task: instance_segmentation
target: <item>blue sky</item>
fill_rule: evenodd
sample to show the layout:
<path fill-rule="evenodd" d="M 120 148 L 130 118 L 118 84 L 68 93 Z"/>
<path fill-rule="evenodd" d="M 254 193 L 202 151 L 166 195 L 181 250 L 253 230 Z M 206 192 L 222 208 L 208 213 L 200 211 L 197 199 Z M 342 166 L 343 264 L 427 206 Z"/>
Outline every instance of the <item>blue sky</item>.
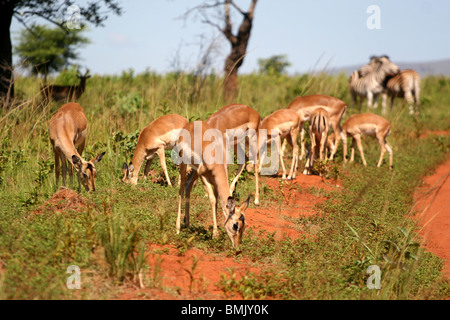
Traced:
<path fill-rule="evenodd" d="M 253 28 L 247 56 L 241 69 L 241 73 L 256 71 L 258 67 L 257 60 L 284 53 L 291 63 L 289 73 L 300 73 L 323 67 L 330 69 L 347 65 L 364 64 L 372 54 L 388 54 L 394 62 L 424 62 L 450 58 L 450 1 L 446 0 L 339 0 L 320 0 L 312 1 L 290 0 L 259 0 L 256 8 Z M 80 65 L 90 69 L 91 73 L 108 74 L 117 74 L 132 68 L 138 73 L 148 69 L 162 73 L 175 70 L 175 62 L 185 70 L 195 69 L 201 43 L 206 44 L 215 37 L 218 50 L 213 67 L 221 72 L 229 46 L 225 39 L 213 28 L 194 18 L 186 20 L 178 19 L 187 9 L 199 4 L 203 0 L 130 0 L 121 2 L 124 12 L 121 16 L 111 16 L 105 23 L 104 27 L 91 27 L 85 35 L 91 39 L 92 43 L 79 51 L 81 56 Z M 380 10 L 380 29 L 369 29 L 366 23 L 371 15 L 366 9 L 372 5 L 377 5 Z M 251 0 L 235 0 L 243 8 L 247 8 Z M 13 33 L 20 30 L 22 26 L 15 20 L 12 26 Z M 235 24 L 240 23 L 240 17 L 236 15 Z"/>

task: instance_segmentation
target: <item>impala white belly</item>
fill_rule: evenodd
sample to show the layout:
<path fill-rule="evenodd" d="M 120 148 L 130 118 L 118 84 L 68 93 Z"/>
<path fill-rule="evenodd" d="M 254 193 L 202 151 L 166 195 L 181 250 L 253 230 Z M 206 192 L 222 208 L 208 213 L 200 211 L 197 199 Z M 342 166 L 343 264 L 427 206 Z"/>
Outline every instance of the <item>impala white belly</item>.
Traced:
<path fill-rule="evenodd" d="M 173 149 L 173 148 L 178 140 L 180 135 L 181 129 L 174 129 L 167 132 L 167 133 L 159 137 L 160 142 L 164 145 L 165 150 L 168 150 Z"/>
<path fill-rule="evenodd" d="M 293 121 L 288 121 L 290 122 L 285 122 L 278 125 L 273 129 L 278 129 L 279 133 L 281 137 L 285 137 L 286 135 L 290 133 L 291 128 L 293 127 L 294 123 Z"/>
<path fill-rule="evenodd" d="M 360 125 L 360 130 L 361 134 L 368 135 L 372 135 L 370 136 L 376 135 L 376 125 L 374 124 L 364 124 Z"/>

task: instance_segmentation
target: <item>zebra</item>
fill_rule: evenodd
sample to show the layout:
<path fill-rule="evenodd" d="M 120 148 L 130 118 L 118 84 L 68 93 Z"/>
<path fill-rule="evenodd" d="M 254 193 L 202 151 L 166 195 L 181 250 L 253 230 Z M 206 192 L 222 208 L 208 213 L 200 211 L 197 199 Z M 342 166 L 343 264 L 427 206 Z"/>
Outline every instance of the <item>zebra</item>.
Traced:
<path fill-rule="evenodd" d="M 357 103 L 358 96 L 359 98 L 360 109 L 365 98 L 369 101 L 367 102 L 368 108 L 372 108 L 374 104 L 377 105 L 379 96 L 383 93 L 384 89 L 383 83 L 388 76 L 396 75 L 399 71 L 398 66 L 389 60 L 388 56 L 383 56 L 379 57 L 373 56 L 369 64 L 353 72 L 349 79 L 350 94 L 354 105 Z"/>
<path fill-rule="evenodd" d="M 388 77 L 385 85 L 385 89 L 383 93 L 383 113 L 385 112 L 387 97 L 388 95 L 391 100 L 391 104 L 390 108 L 392 110 L 395 98 L 398 97 L 404 97 L 409 104 L 409 112 L 412 116 L 415 112 L 418 113 L 418 108 L 420 89 L 420 82 L 421 80 L 419 74 L 415 70 L 409 69 L 404 69 L 406 70 L 401 70 L 399 74 L 392 77 Z"/>

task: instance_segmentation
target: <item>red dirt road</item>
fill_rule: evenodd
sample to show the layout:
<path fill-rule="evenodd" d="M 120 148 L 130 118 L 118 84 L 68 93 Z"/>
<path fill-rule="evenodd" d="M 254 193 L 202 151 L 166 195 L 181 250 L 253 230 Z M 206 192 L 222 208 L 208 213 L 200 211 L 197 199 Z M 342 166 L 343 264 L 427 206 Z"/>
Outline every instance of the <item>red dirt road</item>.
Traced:
<path fill-rule="evenodd" d="M 415 217 L 422 228 L 419 233 L 423 237 L 424 245 L 427 250 L 444 259 L 444 275 L 450 280 L 450 156 L 446 162 L 438 167 L 434 174 L 425 178 L 423 187 L 419 188 L 416 193 L 416 208 L 418 212 Z"/>

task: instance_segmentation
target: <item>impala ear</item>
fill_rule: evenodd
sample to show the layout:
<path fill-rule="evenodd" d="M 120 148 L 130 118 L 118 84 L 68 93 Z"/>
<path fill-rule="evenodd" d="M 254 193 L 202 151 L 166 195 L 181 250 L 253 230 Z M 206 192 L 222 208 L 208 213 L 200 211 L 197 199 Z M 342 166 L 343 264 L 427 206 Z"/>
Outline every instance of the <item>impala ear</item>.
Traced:
<path fill-rule="evenodd" d="M 231 197 L 232 196 L 228 197 L 226 207 L 228 210 L 229 208 L 229 212 L 232 213 L 235 211 L 235 205 L 236 207 L 235 200 Z"/>
<path fill-rule="evenodd" d="M 105 154 L 105 152 L 103 152 L 92 159 L 91 162 L 95 164 L 96 163 L 100 162 Z"/>
<path fill-rule="evenodd" d="M 248 196 L 248 197 L 240 207 L 240 211 L 242 212 L 246 210 L 248 208 L 250 201 L 250 196 Z"/>
<path fill-rule="evenodd" d="M 122 170 L 128 170 L 128 165 L 125 163 L 123 163 Z"/>
<path fill-rule="evenodd" d="M 128 167 L 129 172 L 133 172 L 134 171 L 134 167 L 132 163 L 130 162 L 129 166 Z"/>
<path fill-rule="evenodd" d="M 73 155 L 72 158 L 72 162 L 76 170 L 79 171 L 81 170 L 82 161 L 81 158 L 76 155 Z"/>

